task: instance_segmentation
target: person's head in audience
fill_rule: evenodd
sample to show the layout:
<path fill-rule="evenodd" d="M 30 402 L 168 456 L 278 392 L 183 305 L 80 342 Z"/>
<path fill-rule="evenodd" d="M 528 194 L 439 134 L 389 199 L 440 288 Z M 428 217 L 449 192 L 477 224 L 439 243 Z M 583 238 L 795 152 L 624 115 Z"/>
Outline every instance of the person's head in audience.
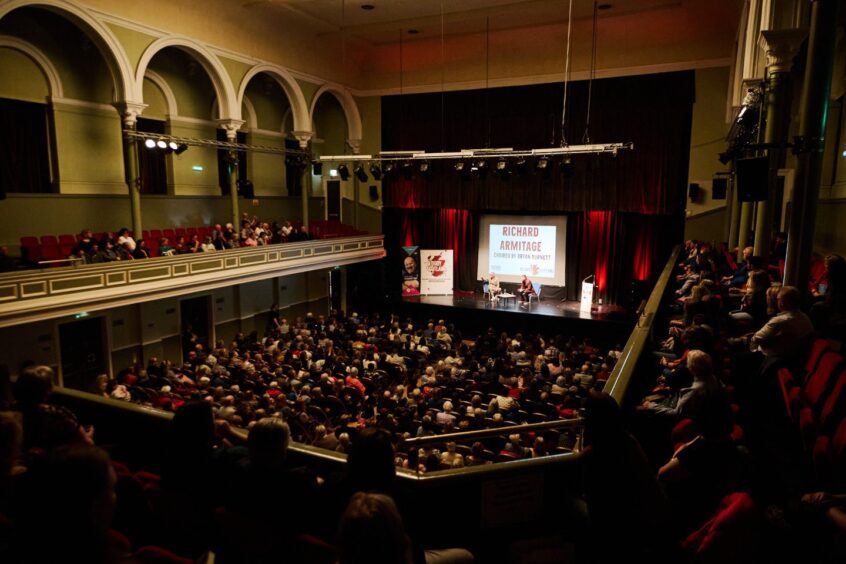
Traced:
<path fill-rule="evenodd" d="M 405 532 L 400 514 L 393 500 L 385 494 L 358 492 L 351 499 L 341 519 L 337 536 L 338 564 L 412 564 L 411 542 Z"/>
<path fill-rule="evenodd" d="M 255 466 L 263 468 L 280 468 L 284 466 L 290 439 L 290 431 L 288 426 L 282 419 L 274 417 L 265 417 L 256 422 L 249 431 L 248 440 L 248 447 L 250 459 Z"/>
<path fill-rule="evenodd" d="M 770 281 L 769 274 L 764 270 L 754 270 L 749 275 L 747 286 L 747 293 L 765 292 L 770 286 Z"/>
<path fill-rule="evenodd" d="M 778 306 L 780 311 L 785 312 L 790 312 L 798 310 L 801 305 L 801 294 L 797 288 L 792 286 L 783 286 L 778 294 Z"/>
<path fill-rule="evenodd" d="M 754 249 L 752 246 L 746 246 L 742 251 L 742 261 L 744 262 L 748 262 L 753 257 Z"/>
<path fill-rule="evenodd" d="M 606 445 L 620 440 L 625 435 L 622 411 L 614 398 L 606 393 L 589 390 L 585 405 L 584 442 L 586 446 Z"/>
<path fill-rule="evenodd" d="M 115 488 L 117 479 L 108 454 L 100 448 L 92 446 L 74 446 L 57 449 L 44 464 L 34 471 L 35 499 L 25 508 L 20 520 L 23 532 L 23 541 L 26 545 L 32 562 L 77 562 L 104 563 L 116 561 L 117 554 L 112 555 L 107 536 L 116 507 L 116 497 Z"/>
<path fill-rule="evenodd" d="M 687 358 L 687 367 L 694 379 L 700 381 L 708 381 L 713 379 L 713 363 L 710 355 L 700 350 L 689 350 Z"/>
<path fill-rule="evenodd" d="M 35 408 L 39 405 L 46 402 L 52 391 L 53 372 L 52 368 L 43 365 L 27 367 L 20 374 L 14 386 L 14 392 L 15 399 L 20 409 L 24 411 Z"/>
<path fill-rule="evenodd" d="M 369 427 L 361 431 L 348 452 L 347 465 L 347 472 L 351 484 L 361 490 L 392 491 L 395 479 L 395 467 L 393 461 L 394 453 L 391 434 L 387 430 L 376 427 Z"/>

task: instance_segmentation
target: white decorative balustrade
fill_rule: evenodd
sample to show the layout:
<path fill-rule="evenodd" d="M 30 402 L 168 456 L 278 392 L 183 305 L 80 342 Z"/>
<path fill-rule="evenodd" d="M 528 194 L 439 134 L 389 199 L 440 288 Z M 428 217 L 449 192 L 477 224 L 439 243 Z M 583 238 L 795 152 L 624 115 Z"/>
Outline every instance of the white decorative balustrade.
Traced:
<path fill-rule="evenodd" d="M 148 301 L 226 286 L 336 266 L 380 259 L 385 255 L 382 234 L 236 249 L 212 253 L 203 253 L 70 267 L 0 274 L 0 327 L 120 306 L 141 301 Z"/>

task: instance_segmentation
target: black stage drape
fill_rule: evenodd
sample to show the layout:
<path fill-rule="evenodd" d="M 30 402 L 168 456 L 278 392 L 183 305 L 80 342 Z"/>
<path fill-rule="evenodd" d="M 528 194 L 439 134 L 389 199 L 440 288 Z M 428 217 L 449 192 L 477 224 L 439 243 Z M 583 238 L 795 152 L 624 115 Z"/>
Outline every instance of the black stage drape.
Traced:
<path fill-rule="evenodd" d="M 49 165 L 47 105 L 14 100 L 0 99 L 0 126 L 4 132 L 0 140 L 0 195 L 7 192 L 22 193 L 46 193 L 51 191 L 51 183 Z"/>
<path fill-rule="evenodd" d="M 567 214 L 568 219 L 566 296 L 577 300 L 582 278 L 595 273 L 600 297 L 613 303 L 629 304 L 633 281 L 650 281 L 671 247 L 682 239 L 695 78 L 692 71 L 594 81 L 589 138 L 585 138 L 587 82 L 571 83 L 565 140 L 572 145 L 584 143 L 634 142 L 634 150 L 611 155 L 573 156 L 573 174 L 560 174 L 554 160 L 547 175 L 533 171 L 534 162 L 529 161 L 525 170 L 501 175 L 492 170 L 484 176 L 463 174 L 453 170 L 454 161 L 432 161 L 428 175 L 386 178 L 383 182 L 383 230 L 389 255 L 409 244 L 456 250 L 456 289 L 472 290 L 476 274 L 479 213 Z M 488 146 L 526 149 L 559 146 L 563 85 L 546 85 L 433 94 L 386 97 L 382 100 L 383 150 L 450 151 Z M 401 264 L 394 269 L 399 277 Z"/>

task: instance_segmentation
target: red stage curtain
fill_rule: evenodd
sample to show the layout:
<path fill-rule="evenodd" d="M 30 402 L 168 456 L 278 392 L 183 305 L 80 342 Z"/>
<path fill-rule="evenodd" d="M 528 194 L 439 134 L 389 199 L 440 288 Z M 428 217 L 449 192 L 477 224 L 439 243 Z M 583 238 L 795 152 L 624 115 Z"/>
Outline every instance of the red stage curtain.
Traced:
<path fill-rule="evenodd" d="M 491 170 L 485 178 L 465 176 L 453 170 L 453 161 L 431 161 L 429 176 L 418 175 L 410 179 L 390 177 L 383 181 L 384 207 L 543 212 L 582 212 L 587 210 L 670 215 L 684 212 L 694 84 L 693 72 L 678 72 L 594 81 L 590 133 L 591 143 L 634 142 L 634 151 L 620 151 L 617 156 L 573 156 L 574 175 L 565 176 L 554 170 L 545 177 L 530 170 L 502 176 Z M 382 102 L 383 150 L 407 150 L 448 151 L 485 146 L 524 149 L 559 146 L 560 138 L 562 84 L 541 85 L 459 92 L 383 97 Z M 576 82 L 570 92 L 566 140 L 571 146 L 584 142 L 587 82 Z"/>

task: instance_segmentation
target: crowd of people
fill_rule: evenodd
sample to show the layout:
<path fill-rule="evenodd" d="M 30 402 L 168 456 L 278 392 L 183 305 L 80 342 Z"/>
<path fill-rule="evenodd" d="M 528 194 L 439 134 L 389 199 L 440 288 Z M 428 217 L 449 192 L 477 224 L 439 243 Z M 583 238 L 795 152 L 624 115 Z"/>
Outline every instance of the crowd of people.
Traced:
<path fill-rule="evenodd" d="M 579 416 L 589 396 L 604 385 L 619 354 L 575 338 L 498 333 L 491 329 L 471 340 L 442 319 L 419 324 L 394 316 L 329 314 L 285 320 L 273 306 L 265 335 L 237 335 L 230 343 L 218 342 L 209 350 L 196 343 L 177 364 L 154 359 L 98 381 L 99 393 L 112 398 L 137 402 L 174 412 L 160 475 L 133 474 L 95 445 L 94 428 L 82 424 L 71 411 L 50 402 L 53 372 L 45 366 L 24 366 L 14 387 L 14 397 L 1 417 L 4 468 L 0 498 L 0 551 L 10 562 L 76 558 L 89 562 L 141 562 L 151 552 L 180 563 L 177 553 L 193 559 L 211 548 L 220 561 L 263 561 L 270 554 L 283 554 L 291 561 L 386 562 L 472 562 L 472 554 L 460 548 L 434 550 L 411 532 L 416 513 L 395 483 L 396 468 L 415 464 L 420 472 L 547 455 L 575 447 L 576 435 L 521 433 L 519 423 Z M 347 454 L 346 472 L 338 476 L 318 476 L 307 468 L 291 467 L 286 458 L 290 439 Z M 403 439 L 499 426 L 504 433 L 494 441 L 483 440 L 464 451 L 452 441 L 404 452 Z M 32 542 L 46 525 L 59 532 L 52 543 Z M 143 494 L 127 488 L 141 479 Z"/>
<path fill-rule="evenodd" d="M 98 239 L 89 228 L 81 231 L 77 244 L 72 250 L 70 258 L 86 264 L 149 258 L 153 256 L 168 256 L 206 252 L 213 252 L 242 247 L 252 247 L 290 242 L 311 240 L 311 236 L 306 226 L 295 227 L 289 220 L 280 224 L 276 221 L 262 222 L 255 216 L 244 213 L 239 230 L 231 223 L 215 224 L 208 235 L 193 234 L 176 236 L 174 241 L 167 237 L 161 237 L 153 243 L 146 239 L 135 239 L 128 228 L 122 228 L 115 234 L 106 232 Z"/>
<path fill-rule="evenodd" d="M 437 319 L 420 325 L 396 316 L 330 314 L 284 320 L 275 303 L 270 312 L 266 336 L 237 334 L 231 342 L 218 341 L 210 350 L 190 338 L 184 339 L 185 361 L 176 364 L 151 357 L 146 365 L 122 369 L 114 380 L 102 378 L 100 394 L 171 410 L 191 400 L 206 400 L 216 407 L 218 417 L 243 428 L 272 413 L 288 421 L 296 441 L 346 453 L 362 428 L 378 427 L 391 431 L 400 466 L 425 471 L 491 462 L 499 459 L 538 456 L 573 448 L 577 437 L 572 433 L 520 434 L 518 424 L 577 417 L 589 390 L 602 388 L 614 365 L 619 349 L 608 351 L 597 348 L 590 341 L 571 338 L 499 333 L 493 330 L 469 340 L 453 325 Z M 504 436 L 470 445 L 442 444 L 410 453 L 401 449 L 403 439 L 502 426 Z"/>
<path fill-rule="evenodd" d="M 744 249 L 737 264 L 726 248 L 716 249 L 706 243 L 687 241 L 677 272 L 668 312 L 667 333 L 655 343 L 653 379 L 642 382 L 643 393 L 628 421 L 633 435 L 626 433 L 616 406 L 603 405 L 604 419 L 595 423 L 601 430 L 592 432 L 589 419 L 585 433 L 586 459 L 624 465 L 632 471 L 628 479 L 614 482 L 603 468 L 592 466 L 604 484 L 591 512 L 602 530 L 629 525 L 627 537 L 644 556 L 667 555 L 683 549 L 705 561 L 753 561 L 794 557 L 801 550 L 809 561 L 833 562 L 844 556 L 842 541 L 846 530 L 846 505 L 839 493 L 812 489 L 839 483 L 808 478 L 809 468 L 828 458 L 827 443 L 811 442 L 814 462 L 799 437 L 799 421 L 791 416 L 787 374 L 795 374 L 798 382 L 810 377 L 806 362 L 814 343 L 832 351 L 843 350 L 846 315 L 846 262 L 838 254 L 814 259 L 820 264 L 807 288 L 784 287 L 779 281 L 777 240 L 772 257 L 755 257 L 752 248 Z M 833 372 L 828 385 L 834 403 L 846 373 Z M 824 550 L 809 552 L 803 535 L 819 541 Z M 667 531 L 668 537 L 656 537 L 655 530 Z M 628 512 L 615 511 L 623 500 Z M 606 551 L 619 556 L 615 546 Z"/>

